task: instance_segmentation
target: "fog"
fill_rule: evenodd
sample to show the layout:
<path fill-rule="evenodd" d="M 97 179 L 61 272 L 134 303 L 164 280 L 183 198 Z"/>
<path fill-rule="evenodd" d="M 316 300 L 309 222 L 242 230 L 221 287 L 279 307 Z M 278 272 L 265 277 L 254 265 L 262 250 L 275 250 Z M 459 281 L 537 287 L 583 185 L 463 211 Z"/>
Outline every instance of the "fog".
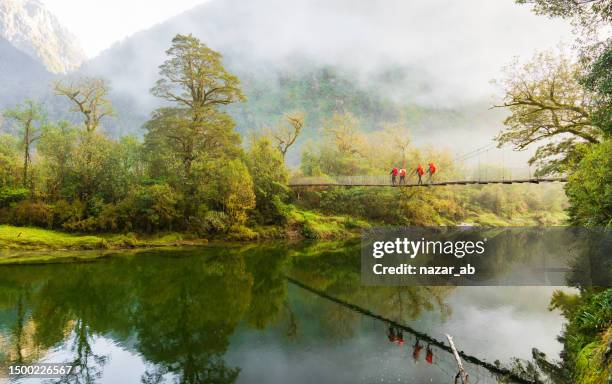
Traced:
<path fill-rule="evenodd" d="M 430 142 L 432 138 L 446 145 L 456 145 L 459 139 L 466 151 L 489 142 L 502 126 L 504 110 L 488 110 L 499 98 L 501 92 L 492 85 L 491 80 L 502 77 L 502 67 L 517 57 L 527 59 L 537 51 L 556 48 L 560 42 L 570 43 L 573 39 L 569 23 L 532 14 L 529 6 L 515 4 L 512 0 L 420 1 L 384 0 L 212 0 L 152 28 L 138 33 L 116 44 L 85 65 L 84 72 L 109 78 L 116 93 L 132 101 L 127 110 L 138 110 L 141 117 L 129 121 L 141 121 L 159 102 L 148 93 L 158 76 L 157 68 L 164 59 L 164 53 L 175 33 L 192 33 L 212 48 L 222 53 L 229 68 L 240 76 L 267 79 L 271 90 L 279 85 L 279 75 L 308 73 L 312 68 L 329 66 L 340 72 L 361 88 L 402 105 L 415 105 L 460 113 L 454 126 L 445 128 L 448 122 L 425 122 L 431 126 L 415 128 L 415 141 Z M 429 130 L 427 138 L 421 133 Z"/>
<path fill-rule="evenodd" d="M 155 27 L 149 32 L 136 34 L 138 62 L 145 58 L 149 65 L 141 71 L 154 73 L 173 34 L 178 33 L 192 33 L 227 56 L 239 56 L 239 61 L 246 65 L 294 65 L 305 59 L 322 64 L 337 66 L 358 73 L 364 81 L 387 69 L 402 68 L 416 76 L 409 76 L 411 84 L 403 84 L 413 92 L 412 97 L 420 103 L 459 104 L 490 96 L 493 91 L 488 81 L 500 76 L 500 68 L 515 56 L 528 57 L 538 50 L 554 48 L 561 41 L 572 41 L 571 28 L 567 22 L 533 15 L 528 6 L 517 5 L 512 0 L 468 0 L 459 2 L 446 0 L 420 1 L 386 0 L 253 0 L 213 0 Z M 146 36 L 156 40 L 144 42 Z M 121 44 L 112 49 L 121 49 Z"/>

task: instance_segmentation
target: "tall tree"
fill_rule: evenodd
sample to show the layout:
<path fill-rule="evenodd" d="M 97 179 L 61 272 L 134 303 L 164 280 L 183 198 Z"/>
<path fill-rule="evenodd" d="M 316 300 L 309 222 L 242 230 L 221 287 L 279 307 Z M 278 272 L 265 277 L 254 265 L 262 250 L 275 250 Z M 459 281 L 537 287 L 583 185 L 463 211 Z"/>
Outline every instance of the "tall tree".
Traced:
<path fill-rule="evenodd" d="M 110 101 L 108 98 L 109 87 L 106 81 L 98 78 L 81 77 L 75 79 L 63 81 L 59 81 L 54 84 L 54 89 L 57 95 L 64 96 L 68 98 L 73 105 L 71 110 L 81 114 L 83 118 L 83 122 L 87 133 L 94 133 L 99 126 L 102 118 L 113 115 L 113 109 Z"/>
<path fill-rule="evenodd" d="M 209 177 L 218 172 L 209 172 L 208 168 L 222 166 L 221 158 L 234 159 L 239 153 L 239 137 L 234 131 L 234 123 L 230 116 L 221 110 L 220 106 L 244 100 L 237 77 L 231 74 L 223 67 L 221 55 L 209 48 L 192 35 L 179 35 L 174 36 L 171 46 L 166 52 L 169 57 L 160 67 L 160 78 L 152 89 L 152 94 L 173 103 L 172 107 L 161 108 L 154 112 L 152 119 L 145 126 L 148 132 L 145 138 L 145 145 L 153 160 L 152 164 L 159 164 L 166 174 L 175 178 L 174 184 L 188 199 L 185 205 L 185 213 L 187 217 L 195 212 L 196 205 L 200 203 L 198 195 L 204 184 L 211 184 Z M 164 165 L 155 159 L 160 157 L 166 160 Z"/>
<path fill-rule="evenodd" d="M 47 186 L 49 195 L 55 198 L 64 197 L 64 192 L 66 192 L 69 176 L 71 172 L 70 166 L 74 166 L 73 161 L 75 148 L 77 144 L 77 128 L 73 126 L 67 121 L 61 121 L 57 123 L 44 125 L 41 139 L 37 146 L 37 149 L 44 159 L 43 167 L 46 168 Z"/>
<path fill-rule="evenodd" d="M 190 111 L 193 122 L 198 123 L 204 121 L 211 108 L 245 100 L 239 85 L 239 79 L 227 71 L 222 64 L 222 58 L 220 54 L 209 48 L 194 36 L 177 34 L 173 39 L 171 47 L 165 52 L 169 57 L 160 67 L 160 78 L 150 92 L 154 95 L 172 102 L 182 108 L 186 108 Z"/>
<path fill-rule="evenodd" d="M 30 182 L 31 148 L 34 142 L 40 138 L 40 134 L 41 126 L 46 117 L 45 113 L 40 105 L 31 100 L 27 100 L 22 104 L 17 105 L 14 109 L 6 110 L 3 115 L 8 119 L 14 122 L 20 134 L 23 151 L 23 178 L 22 183 L 25 188 L 33 188 Z"/>
<path fill-rule="evenodd" d="M 503 104 L 495 107 L 507 107 L 511 114 L 503 123 L 508 127 L 497 136 L 498 145 L 511 144 L 518 150 L 523 150 L 533 143 L 548 142 L 536 151 L 530 162 L 538 164 L 540 174 L 563 172 L 563 167 L 572 156 L 576 145 L 581 142 L 595 144 L 600 142 L 603 132 L 595 127 L 591 119 L 592 93 L 582 87 L 579 82 L 580 67 L 565 56 L 555 57 L 550 53 L 539 53 L 533 60 L 522 66 L 517 63 L 509 67 L 507 77 L 502 83 L 506 93 Z"/>
<path fill-rule="evenodd" d="M 325 121 L 323 131 L 324 135 L 328 137 L 339 152 L 346 155 L 355 155 L 360 153 L 363 142 L 363 136 L 359 133 L 358 126 L 359 121 L 356 117 L 349 113 L 339 114 L 341 113 L 334 113 L 333 116 Z"/>
<path fill-rule="evenodd" d="M 302 130 L 304 125 L 304 112 L 294 112 L 286 115 L 285 118 L 286 122 L 281 122 L 276 128 L 272 129 L 271 134 L 275 141 L 276 141 L 277 147 L 282 155 L 284 161 L 286 154 L 290 147 L 294 145 Z"/>

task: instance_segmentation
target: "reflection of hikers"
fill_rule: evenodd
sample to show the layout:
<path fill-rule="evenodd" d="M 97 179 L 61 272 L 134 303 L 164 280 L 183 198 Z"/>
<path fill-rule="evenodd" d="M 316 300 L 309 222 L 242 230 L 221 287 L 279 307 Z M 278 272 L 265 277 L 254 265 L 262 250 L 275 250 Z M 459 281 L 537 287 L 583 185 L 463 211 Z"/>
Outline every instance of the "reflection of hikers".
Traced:
<path fill-rule="evenodd" d="M 400 168 L 399 174 L 400 178 L 399 183 L 400 185 L 405 184 L 406 173 L 406 169 L 402 168 L 401 170 Z"/>
<path fill-rule="evenodd" d="M 424 172 L 423 168 L 421 164 L 419 164 L 415 172 L 418 177 L 418 184 L 421 185 L 422 183 L 422 176 L 424 173 Z"/>
<path fill-rule="evenodd" d="M 430 162 L 429 165 L 428 169 L 429 179 L 429 183 L 432 183 L 433 181 L 433 175 L 435 174 L 436 170 L 436 168 L 434 164 Z"/>
<path fill-rule="evenodd" d="M 434 363 L 433 362 L 433 353 L 431 348 L 429 344 L 428 343 L 426 350 L 426 362 L 430 364 Z"/>
<path fill-rule="evenodd" d="M 387 335 L 390 342 L 394 342 L 397 340 L 397 336 L 395 332 L 395 328 L 391 325 L 390 324 Z"/>
<path fill-rule="evenodd" d="M 414 346 L 413 347 L 413 359 L 417 362 L 419 358 L 420 353 L 423 348 L 421 344 L 420 346 L 419 339 L 417 339 Z"/>
<path fill-rule="evenodd" d="M 396 344 L 400 345 L 400 346 L 404 344 L 403 332 L 401 330 L 397 330 L 396 339 Z"/>
<path fill-rule="evenodd" d="M 404 344 L 403 332 L 401 330 L 397 329 L 392 325 L 390 325 L 387 334 L 389 341 L 397 344 L 401 346 L 402 345 Z"/>
<path fill-rule="evenodd" d="M 396 184 L 396 180 L 398 173 L 398 168 L 396 167 L 394 167 L 391 171 L 390 173 L 392 177 L 392 185 L 395 186 Z"/>

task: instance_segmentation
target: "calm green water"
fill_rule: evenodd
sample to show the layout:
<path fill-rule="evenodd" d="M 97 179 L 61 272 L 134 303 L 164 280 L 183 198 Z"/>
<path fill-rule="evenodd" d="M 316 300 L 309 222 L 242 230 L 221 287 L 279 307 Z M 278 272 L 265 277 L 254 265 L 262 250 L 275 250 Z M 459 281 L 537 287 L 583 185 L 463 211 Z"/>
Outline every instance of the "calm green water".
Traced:
<path fill-rule="evenodd" d="M 546 309 L 553 289 L 548 287 L 433 287 L 361 287 L 359 271 L 359 244 L 319 244 L 306 245 L 212 246 L 195 250 L 161 251 L 111 257 L 88 263 L 0 267 L 0 370 L 15 362 L 68 362 L 75 364 L 77 376 L 69 382 L 90 383 L 352 383 L 389 382 L 412 383 L 451 383 L 456 371 L 452 355 L 439 347 L 421 339 L 418 344 L 423 347 L 415 354 L 416 336 L 403 331 L 404 344 L 389 341 L 389 325 L 288 281 L 286 275 L 306 286 L 347 303 L 353 304 L 440 340 L 448 333 L 452 334 L 460 349 L 485 361 L 508 363 L 514 357 L 529 358 L 534 346 L 554 357 L 562 349 L 555 336 L 561 331 L 563 317 Z M 483 367 L 468 362 L 467 367 L 474 383 L 496 382 L 495 377 Z M 39 382 L 30 378 L 19 383 Z"/>

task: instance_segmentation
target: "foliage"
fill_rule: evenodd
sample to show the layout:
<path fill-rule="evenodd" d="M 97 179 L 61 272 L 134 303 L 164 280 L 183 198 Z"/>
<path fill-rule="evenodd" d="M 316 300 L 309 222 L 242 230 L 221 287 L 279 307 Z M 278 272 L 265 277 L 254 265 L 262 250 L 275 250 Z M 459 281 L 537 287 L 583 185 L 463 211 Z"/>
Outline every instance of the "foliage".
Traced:
<path fill-rule="evenodd" d="M 243 99 L 244 97 L 240 91 L 238 78 L 226 71 L 221 62 L 221 55 L 208 47 L 192 35 L 184 35 L 178 34 L 173 38 L 171 47 L 165 52 L 169 57 L 160 67 L 161 78 L 151 91 L 154 95 L 165 99 L 190 110 L 192 114 L 192 118 L 196 121 L 207 113 L 209 108 L 219 105 L 226 105 Z"/>
<path fill-rule="evenodd" d="M 589 148 L 583 158 L 576 166 L 574 171 L 570 176 L 565 190 L 571 204 L 569 211 L 571 220 L 575 225 L 596 226 L 610 226 L 612 222 L 612 140 L 607 140 L 599 145 Z"/>
<path fill-rule="evenodd" d="M 587 74 L 580 80 L 585 88 L 594 93 L 594 99 L 592 117 L 593 123 L 608 135 L 612 135 L 612 42 L 611 38 L 605 45 L 602 53 L 589 63 L 587 70 Z"/>
<path fill-rule="evenodd" d="M 121 217 L 124 221 L 122 226 L 124 231 L 130 231 L 136 229 L 143 229 L 147 232 L 157 232 L 165 230 L 172 230 L 173 224 L 179 216 L 177 209 L 177 203 L 179 198 L 174 190 L 168 184 L 157 184 L 146 186 L 140 186 L 130 191 L 125 199 L 120 202 L 117 207 L 118 213 L 113 215 Z"/>
<path fill-rule="evenodd" d="M 612 4 L 606 0 L 517 0 L 516 2 L 520 4 L 534 4 L 534 11 L 536 14 L 547 15 L 551 17 L 571 18 L 575 18 L 577 22 L 581 24 L 585 27 L 588 27 L 602 23 L 608 23 L 612 22 Z"/>
<path fill-rule="evenodd" d="M 5 188 L 12 187 L 17 187 L 19 184 L 21 172 L 19 166 L 19 159 L 16 140 L 12 135 L 4 134 L 0 134 L 0 186 Z"/>
<path fill-rule="evenodd" d="M 564 348 L 564 363 L 572 374 L 577 383 L 596 383 L 592 381 L 594 376 L 601 375 L 607 371 L 608 366 L 604 359 L 595 359 L 598 354 L 597 348 L 605 348 L 603 342 L 604 338 L 609 340 L 609 336 L 612 325 L 612 289 L 608 288 L 600 292 L 583 292 L 580 305 L 569 311 L 568 323 L 563 334 Z"/>
<path fill-rule="evenodd" d="M 289 218 L 289 224 L 295 228 L 299 232 L 299 236 L 308 239 L 334 239 L 350 237 L 351 231 L 357 228 L 362 228 L 367 227 L 366 223 L 355 220 L 351 220 L 347 217 L 339 216 L 325 216 L 313 211 L 307 211 L 296 209 L 291 211 Z"/>
<path fill-rule="evenodd" d="M 36 226 L 44 228 L 51 228 L 53 225 L 53 217 L 54 219 L 53 211 L 51 206 L 42 202 L 34 201 L 22 201 L 15 205 L 12 211 L 12 217 L 10 221 L 12 224 L 20 226 Z"/>
<path fill-rule="evenodd" d="M 239 138 L 234 131 L 234 121 L 218 107 L 244 99 L 240 90 L 238 78 L 226 71 L 221 62 L 221 55 L 206 46 L 193 36 L 177 35 L 172 41 L 172 45 L 167 52 L 168 58 L 160 67 L 160 78 L 151 92 L 156 96 L 172 102 L 175 106 L 161 108 L 154 112 L 152 118 L 146 125 L 145 148 L 149 155 L 152 176 L 167 179 L 171 186 L 181 192 L 185 197 L 184 208 L 184 217 L 188 219 L 196 214 L 197 207 L 209 200 L 230 210 L 242 223 L 245 219 L 236 206 L 242 204 L 249 205 L 248 198 L 237 193 L 215 194 L 217 190 L 211 188 L 212 185 L 225 186 L 217 180 L 210 180 L 211 177 L 222 176 L 237 169 L 224 170 L 216 169 L 224 163 L 221 159 L 232 162 L 239 154 Z M 236 180 L 226 180 L 232 183 Z"/>
<path fill-rule="evenodd" d="M 253 141 L 246 157 L 249 171 L 253 181 L 253 187 L 256 199 L 256 211 L 259 215 L 259 222 L 266 224 L 283 222 L 284 218 L 276 200 L 285 200 L 289 191 L 287 187 L 288 179 L 288 175 L 281 152 L 273 147 L 269 139 L 264 137 Z"/>
<path fill-rule="evenodd" d="M 219 176 L 220 180 L 217 191 L 223 209 L 235 224 L 244 224 L 247 219 L 247 212 L 255 208 L 256 198 L 253 192 L 253 182 L 247 168 L 243 162 L 237 158 L 227 163 Z"/>
<path fill-rule="evenodd" d="M 82 115 L 85 131 L 89 134 L 94 133 L 100 125 L 101 120 L 105 117 L 112 116 L 114 113 L 112 106 L 108 98 L 109 86 L 105 79 L 82 77 L 72 79 L 67 79 L 63 81 L 57 81 L 54 85 L 54 90 L 57 95 L 65 97 L 71 102 L 72 106 L 71 111 L 78 113 Z"/>
<path fill-rule="evenodd" d="M 521 66 L 517 62 L 508 68 L 508 76 L 503 83 L 506 93 L 502 107 L 508 108 L 511 114 L 503 123 L 508 127 L 497 138 L 499 145 L 511 144 L 518 150 L 522 150 L 535 143 L 548 142 L 539 148 L 530 160 L 530 164 L 537 164 L 539 168 L 538 173 L 542 175 L 546 174 L 563 173 L 575 150 L 577 144 L 583 142 L 595 144 L 601 141 L 602 132 L 594 126 L 591 117 L 593 95 L 579 84 L 580 66 L 564 56 L 555 57 L 550 53 L 539 53 L 529 62 Z"/>
<path fill-rule="evenodd" d="M 43 131 L 39 142 L 37 146 L 37 150 L 43 158 L 42 171 L 47 182 L 45 186 L 46 192 L 51 198 L 55 199 L 73 196 L 76 192 L 74 183 L 71 182 L 75 175 L 73 171 L 77 144 L 77 128 L 64 121 L 59 121 L 61 122 L 48 124 L 43 127 Z"/>
<path fill-rule="evenodd" d="M 19 104 L 13 109 L 6 110 L 3 114 L 7 119 L 11 120 L 15 123 L 17 132 L 20 138 L 20 144 L 23 149 L 23 172 L 22 183 L 24 187 L 33 189 L 31 177 L 29 170 L 31 166 L 31 151 L 33 143 L 40 138 L 40 134 L 41 126 L 46 118 L 45 112 L 43 111 L 42 106 L 30 100 L 26 100 L 23 104 Z"/>
<path fill-rule="evenodd" d="M 0 189 L 0 207 L 7 207 L 13 203 L 16 203 L 26 199 L 28 197 L 29 193 L 28 189 L 23 188 L 19 188 L 15 189 L 5 187 Z"/>
<path fill-rule="evenodd" d="M 303 112 L 293 112 L 285 116 L 286 122 L 281 123 L 274 129 L 270 130 L 270 136 L 276 141 L 277 147 L 281 154 L 283 159 L 285 159 L 286 154 L 290 147 L 294 145 L 302 130 L 304 125 L 304 121 L 305 117 Z"/>

